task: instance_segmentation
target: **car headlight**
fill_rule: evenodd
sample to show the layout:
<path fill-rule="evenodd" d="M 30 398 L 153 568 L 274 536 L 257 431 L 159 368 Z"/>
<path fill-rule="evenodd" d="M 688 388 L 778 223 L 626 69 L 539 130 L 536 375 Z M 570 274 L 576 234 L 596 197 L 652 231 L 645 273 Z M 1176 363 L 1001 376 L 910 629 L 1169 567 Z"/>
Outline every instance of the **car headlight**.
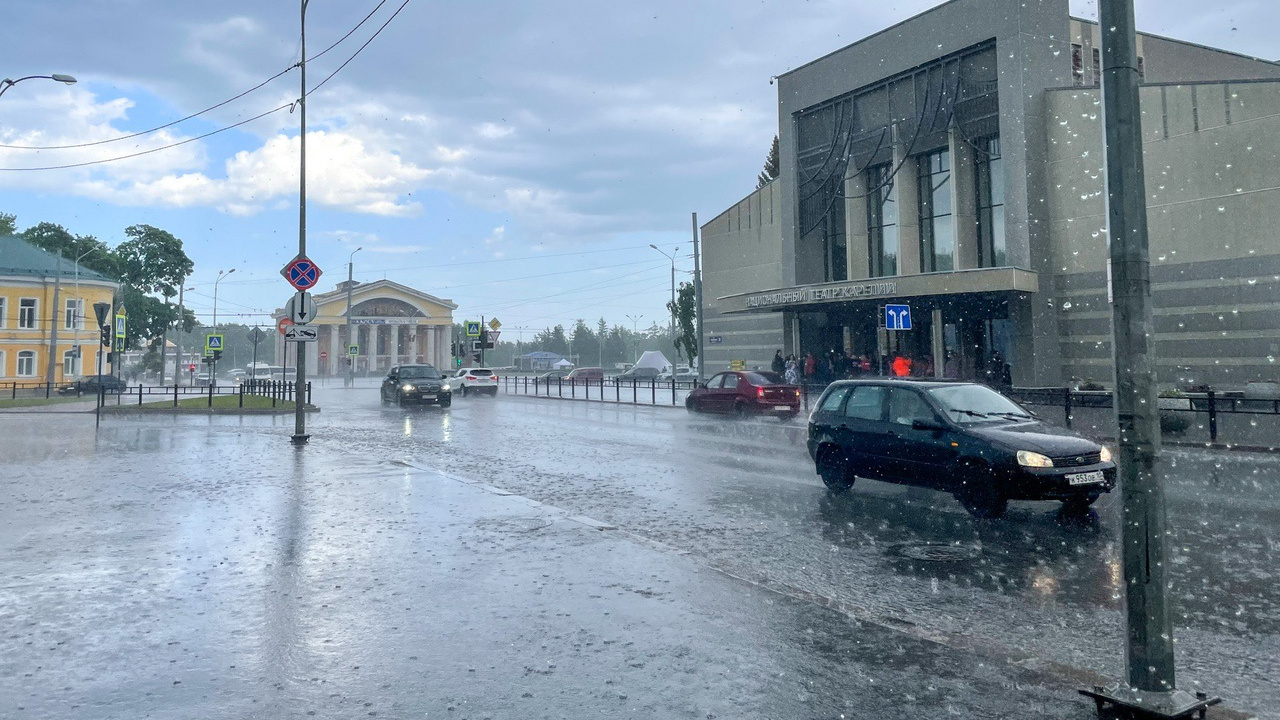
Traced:
<path fill-rule="evenodd" d="M 411 392 L 415 390 L 415 386 L 411 384 L 405 383 L 407 384 L 402 385 L 401 390 L 405 392 Z"/>
<path fill-rule="evenodd" d="M 1017 461 L 1019 465 L 1026 467 L 1037 467 L 1044 468 L 1053 467 L 1053 460 L 1047 456 L 1040 453 L 1029 451 L 1021 450 L 1017 452 Z"/>
<path fill-rule="evenodd" d="M 449 391 L 452 389 L 451 388 L 450 384 L 446 382 L 442 384 L 441 389 L 443 391 Z"/>
<path fill-rule="evenodd" d="M 1100 454 L 1100 462 L 1108 462 L 1112 461 L 1112 454 L 1108 447 L 1104 445 L 1101 447 Z"/>

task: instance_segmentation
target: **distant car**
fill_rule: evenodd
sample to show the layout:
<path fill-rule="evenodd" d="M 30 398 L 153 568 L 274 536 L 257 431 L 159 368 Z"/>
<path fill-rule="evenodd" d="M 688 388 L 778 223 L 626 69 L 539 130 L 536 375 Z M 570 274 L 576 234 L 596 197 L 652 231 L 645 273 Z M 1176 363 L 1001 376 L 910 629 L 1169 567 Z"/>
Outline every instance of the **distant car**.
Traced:
<path fill-rule="evenodd" d="M 686 408 L 691 412 L 716 413 L 728 414 L 740 417 L 748 415 L 773 415 L 785 420 L 795 417 L 800 411 L 800 389 L 796 386 L 785 383 L 781 376 L 771 372 L 757 371 L 731 371 L 717 374 L 704 384 L 693 389 L 686 398 Z"/>
<path fill-rule="evenodd" d="M 832 492 L 846 491 L 858 477 L 931 488 L 952 493 L 974 517 L 997 518 L 1005 514 L 1009 500 L 1059 500 L 1067 511 L 1083 512 L 1103 494 L 1111 491 L 1116 484 L 1116 467 L 1107 448 L 1064 429 L 1047 425 L 1016 403 L 987 386 L 974 383 L 880 379 L 841 381 L 831 384 L 815 404 L 808 425 L 808 450 L 823 481 Z"/>
<path fill-rule="evenodd" d="M 99 389 L 106 394 L 118 394 L 127 390 L 127 383 L 113 375 L 100 375 L 87 377 L 59 389 L 59 393 L 69 395 L 77 394 L 86 395 L 95 395 L 99 393 Z"/>
<path fill-rule="evenodd" d="M 618 375 L 615 379 L 624 382 L 630 382 L 634 380 L 649 382 L 658 379 L 660 372 L 659 368 L 649 367 L 634 367 Z"/>
<path fill-rule="evenodd" d="M 677 368 L 673 374 L 670 370 L 664 371 L 657 376 L 658 381 L 663 382 L 670 382 L 673 378 L 678 383 L 696 382 L 697 378 L 696 372 L 687 368 Z"/>
<path fill-rule="evenodd" d="M 391 368 L 381 384 L 380 397 L 383 402 L 393 402 L 402 406 L 410 402 L 436 404 L 442 407 L 450 407 L 452 398 L 451 383 L 433 366 L 428 364 L 395 366 Z"/>
<path fill-rule="evenodd" d="M 598 367 L 581 367 L 572 370 L 565 378 L 566 381 L 577 382 L 598 382 L 604 379 L 604 372 L 602 368 Z"/>
<path fill-rule="evenodd" d="M 539 381 L 546 382 L 552 382 L 566 378 L 569 374 L 570 371 L 561 369 L 552 370 L 536 377 Z"/>
<path fill-rule="evenodd" d="M 493 370 L 488 368 L 464 368 L 457 371 L 450 381 L 450 385 L 464 397 L 472 393 L 487 394 L 491 396 L 496 396 L 498 391 L 497 382 L 497 377 Z"/>
<path fill-rule="evenodd" d="M 210 374 L 206 372 L 196 373 L 194 380 L 194 385 L 198 387 L 207 387 L 212 384 L 216 387 L 217 384 Z"/>

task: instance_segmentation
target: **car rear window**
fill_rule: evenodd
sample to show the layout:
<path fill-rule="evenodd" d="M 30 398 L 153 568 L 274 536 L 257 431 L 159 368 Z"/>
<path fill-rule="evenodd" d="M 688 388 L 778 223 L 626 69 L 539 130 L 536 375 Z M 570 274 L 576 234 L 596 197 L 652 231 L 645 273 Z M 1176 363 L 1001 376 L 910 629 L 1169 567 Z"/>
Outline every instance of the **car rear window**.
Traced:
<path fill-rule="evenodd" d="M 783 377 L 771 372 L 750 372 L 745 374 L 747 381 L 754 386 L 763 386 L 785 384 Z"/>
<path fill-rule="evenodd" d="M 490 376 L 494 374 L 491 369 L 483 368 L 474 368 L 469 371 L 469 374 L 477 375 Z"/>

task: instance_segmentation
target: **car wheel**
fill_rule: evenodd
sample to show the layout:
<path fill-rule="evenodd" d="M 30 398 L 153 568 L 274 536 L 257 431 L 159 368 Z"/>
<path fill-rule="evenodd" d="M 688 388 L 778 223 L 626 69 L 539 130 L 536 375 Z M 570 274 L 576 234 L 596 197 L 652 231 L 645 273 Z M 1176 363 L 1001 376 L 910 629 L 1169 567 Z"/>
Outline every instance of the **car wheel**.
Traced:
<path fill-rule="evenodd" d="M 734 404 L 733 409 L 733 416 L 737 419 L 744 419 L 747 413 L 746 404 L 740 401 Z"/>
<path fill-rule="evenodd" d="M 690 398 L 686 398 L 686 409 L 690 414 L 694 414 L 698 412 L 698 408 L 696 402 Z"/>
<path fill-rule="evenodd" d="M 969 464 L 962 469 L 964 486 L 962 490 L 956 493 L 956 498 L 973 517 L 984 519 L 998 519 L 1005 515 L 1008 505 L 1008 499 L 998 487 L 995 476 L 987 465 Z"/>
<path fill-rule="evenodd" d="M 855 478 L 850 472 L 848 457 L 837 447 L 827 447 L 820 452 L 817 461 L 817 471 L 823 482 L 831 493 L 842 493 L 846 491 L 853 485 Z"/>
<path fill-rule="evenodd" d="M 404 403 L 403 395 L 398 390 L 395 395 L 394 402 L 397 406 L 403 407 Z"/>
<path fill-rule="evenodd" d="M 497 388 L 496 387 L 492 389 L 488 392 L 489 396 L 496 398 L 498 394 Z"/>

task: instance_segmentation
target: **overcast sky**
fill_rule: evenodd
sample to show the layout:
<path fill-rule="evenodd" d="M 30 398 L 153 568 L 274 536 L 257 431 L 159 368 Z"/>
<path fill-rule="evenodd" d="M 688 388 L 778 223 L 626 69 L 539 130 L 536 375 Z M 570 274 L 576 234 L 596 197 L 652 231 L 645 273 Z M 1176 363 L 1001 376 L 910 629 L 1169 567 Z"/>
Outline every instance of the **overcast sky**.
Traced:
<path fill-rule="evenodd" d="M 775 88 L 768 79 L 938 4 L 930 1 L 784 0 L 622 3 L 578 0 L 410 1 L 381 34 L 308 100 L 308 253 L 324 270 L 323 291 L 343 279 L 354 248 L 356 280 L 393 279 L 460 304 L 456 319 L 498 316 L 510 336 L 581 318 L 642 327 L 666 319 L 671 264 L 648 244 L 677 253 L 678 282 L 692 269 L 690 212 L 705 222 L 752 190 L 777 126 Z M 290 67 L 300 56 L 296 3 L 230 0 L 208 3 L 161 0 L 10 0 L 4 4 L 5 43 L 0 78 L 64 72 L 80 79 L 73 87 L 33 79 L 0 97 L 0 144 L 50 146 L 100 141 L 155 127 L 219 103 Z M 285 109 L 223 133 L 136 158 L 73 169 L 0 173 L 0 212 L 16 213 L 20 229 L 44 220 L 117 244 L 130 224 L 149 223 L 180 236 L 196 267 L 187 301 L 208 322 L 217 271 L 237 268 L 219 287 L 219 318 L 264 323 L 292 292 L 277 270 L 297 252 L 298 114 Z M 1274 0 L 1138 0 L 1139 29 L 1270 59 L 1280 58 L 1275 32 L 1280 12 Z M 27 151 L 0 148 L 0 168 L 50 166 L 113 158 L 193 138 L 292 102 L 299 95 L 297 68 L 252 94 L 188 122 L 137 138 L 79 149 Z M 310 0 L 307 54 L 313 57 L 359 23 L 379 0 Z M 312 88 L 346 61 L 405 1 L 389 0 L 353 36 L 307 66 Z M 1096 19 L 1096 2 L 1071 1 L 1072 14 Z"/>

